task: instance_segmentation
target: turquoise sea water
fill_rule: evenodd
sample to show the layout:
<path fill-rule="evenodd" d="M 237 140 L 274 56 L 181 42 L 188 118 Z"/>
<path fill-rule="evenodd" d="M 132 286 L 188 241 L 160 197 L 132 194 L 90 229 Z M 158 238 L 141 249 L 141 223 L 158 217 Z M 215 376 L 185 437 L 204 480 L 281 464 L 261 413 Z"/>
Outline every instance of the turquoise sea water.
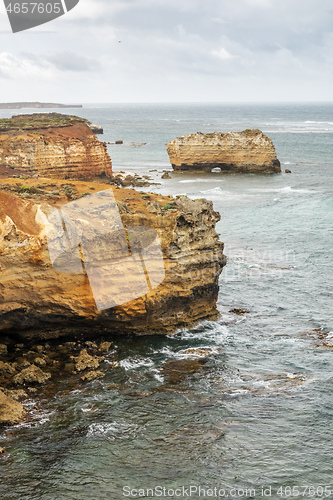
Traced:
<path fill-rule="evenodd" d="M 205 321 L 196 327 L 168 337 L 117 338 L 109 360 L 116 358 L 121 364 L 117 369 L 104 364 L 105 378 L 73 389 L 64 382 L 55 395 L 42 403 L 42 409 L 29 424 L 14 427 L 9 435 L 3 431 L 0 444 L 9 451 L 0 461 L 1 499 L 72 499 L 78 500 L 135 498 L 125 494 L 131 489 L 149 489 L 158 497 L 156 486 L 166 487 L 165 498 L 188 497 L 179 488 L 193 486 L 191 498 L 204 498 L 203 492 L 215 488 L 231 498 L 264 498 L 261 487 L 272 488 L 270 498 L 333 498 L 332 405 L 333 381 L 332 318 L 333 104 L 225 105 L 90 105 L 76 112 L 105 127 L 101 139 L 112 142 L 122 138 L 124 145 L 108 145 L 114 170 L 123 170 L 151 175 L 162 184 L 149 188 L 163 194 L 186 194 L 193 198 L 204 197 L 213 201 L 222 218 L 217 228 L 224 242 L 228 263 L 221 276 L 218 306 L 222 316 L 216 321 Z M 160 180 L 162 169 L 170 169 L 165 143 L 177 136 L 200 131 L 206 132 L 240 130 L 259 127 L 273 139 L 283 170 L 282 174 L 270 175 L 172 174 L 172 180 Z M 211 348 L 212 354 L 201 368 L 173 379 L 165 368 L 168 362 L 188 359 L 185 348 Z M 235 308 L 247 309 L 248 313 L 241 317 L 229 311 Z M 320 340 L 314 330 L 321 330 L 326 338 Z M 2 116 L 11 116 L 13 111 L 2 111 Z M 146 499 L 153 496 L 145 490 Z"/>

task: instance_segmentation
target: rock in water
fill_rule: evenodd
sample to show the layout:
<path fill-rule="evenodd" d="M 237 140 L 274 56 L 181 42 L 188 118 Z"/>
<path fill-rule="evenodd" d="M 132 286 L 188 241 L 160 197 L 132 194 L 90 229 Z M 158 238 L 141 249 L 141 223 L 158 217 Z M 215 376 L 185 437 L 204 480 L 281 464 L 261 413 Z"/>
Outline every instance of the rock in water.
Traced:
<path fill-rule="evenodd" d="M 92 122 L 88 121 L 87 120 L 87 124 L 90 129 L 91 129 L 94 134 L 103 134 L 104 132 L 103 127 L 99 125 L 93 124 Z"/>
<path fill-rule="evenodd" d="M 90 368 L 95 369 L 99 367 L 99 363 L 97 359 L 92 356 L 88 354 L 86 349 L 83 349 L 75 360 L 75 367 L 77 371 L 82 371 L 88 368 Z"/>
<path fill-rule="evenodd" d="M 15 424 L 21 421 L 25 415 L 26 411 L 21 403 L 17 402 L 13 398 L 6 396 L 0 389 L 0 425 L 10 425 Z"/>
<path fill-rule="evenodd" d="M 51 379 L 51 374 L 47 372 L 43 372 L 40 368 L 34 365 L 30 365 L 30 366 L 24 369 L 13 378 L 13 382 L 18 385 L 34 383 L 42 384 L 46 382 L 50 377 Z"/>
<path fill-rule="evenodd" d="M 218 168 L 223 172 L 242 173 L 247 172 L 254 173 L 272 173 L 281 172 L 280 162 L 277 158 L 274 146 L 272 140 L 257 129 L 253 130 L 248 129 L 241 132 L 219 133 L 199 133 L 178 137 L 167 144 L 167 151 L 169 155 L 170 162 L 174 170 L 187 171 L 209 171 Z"/>

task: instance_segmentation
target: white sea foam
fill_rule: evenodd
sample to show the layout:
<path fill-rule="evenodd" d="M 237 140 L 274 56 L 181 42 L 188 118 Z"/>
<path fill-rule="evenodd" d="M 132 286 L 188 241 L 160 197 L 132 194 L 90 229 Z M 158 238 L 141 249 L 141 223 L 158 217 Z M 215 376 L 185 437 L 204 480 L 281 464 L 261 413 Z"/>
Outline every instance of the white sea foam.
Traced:
<path fill-rule="evenodd" d="M 132 437 L 135 433 L 138 427 L 137 425 L 124 422 L 125 421 L 115 421 L 108 423 L 94 423 L 89 426 L 86 436 L 89 437 L 95 436 L 98 437 L 105 437 L 110 440 L 121 439 L 126 439 Z"/>
<path fill-rule="evenodd" d="M 211 177 L 213 178 L 209 178 L 189 179 L 179 181 L 179 183 L 210 183 L 214 182 L 215 178 Z M 218 180 L 222 182 L 222 179 L 218 179 Z"/>
<path fill-rule="evenodd" d="M 285 187 L 277 188 L 253 188 L 252 187 L 251 192 L 256 193 L 271 193 L 292 194 L 298 194 L 296 193 L 305 194 L 310 194 L 315 193 L 318 191 L 307 189 L 298 189 L 291 186 L 283 186 Z"/>
<path fill-rule="evenodd" d="M 146 358 L 127 358 L 120 361 L 120 366 L 126 370 L 126 371 L 129 370 L 138 368 L 144 366 L 149 367 L 153 365 L 154 363 L 150 359 Z"/>

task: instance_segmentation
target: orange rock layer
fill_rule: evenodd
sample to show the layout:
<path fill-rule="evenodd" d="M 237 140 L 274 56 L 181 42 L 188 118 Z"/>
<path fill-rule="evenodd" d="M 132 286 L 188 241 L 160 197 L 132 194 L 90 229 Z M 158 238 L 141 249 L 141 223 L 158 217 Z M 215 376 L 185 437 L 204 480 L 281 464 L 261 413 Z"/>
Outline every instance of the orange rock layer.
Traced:
<path fill-rule="evenodd" d="M 13 333 L 22 337 L 51 338 L 66 335 L 112 333 L 158 334 L 171 332 L 180 327 L 193 324 L 200 319 L 217 316 L 218 279 L 226 260 L 214 225 L 221 217 L 213 209 L 211 202 L 206 200 L 193 201 L 185 197 L 172 198 L 151 194 L 142 195 L 134 190 L 115 188 L 110 190 L 110 185 L 94 183 L 94 194 L 80 199 L 80 193 L 86 193 L 92 186 L 83 182 L 74 182 L 78 198 L 69 203 L 69 199 L 57 197 L 54 202 L 49 198 L 32 201 L 0 190 L 0 333 Z M 56 207 L 61 208 L 62 220 L 52 239 L 47 237 L 47 226 Z M 149 288 L 139 295 L 133 292 L 148 277 Z M 152 249 L 147 259 L 144 251 L 135 252 L 139 244 Z M 64 225 L 68 226 L 65 241 L 58 238 Z M 52 254 L 49 246 L 53 244 L 66 247 Z M 81 220 L 84 233 L 77 230 L 76 222 Z M 157 233 L 160 247 L 151 245 Z M 75 231 L 80 232 L 81 243 L 77 245 Z M 120 246 L 121 234 L 126 234 L 124 247 Z M 33 179 L 26 179 L 25 183 L 27 188 L 32 184 Z M 72 247 L 66 246 L 70 238 L 74 238 Z M 117 207 L 117 213 L 110 212 L 110 207 Z M 108 254 L 115 260 L 106 263 Z M 126 268 L 125 279 L 122 273 L 122 265 Z M 112 228 L 104 234 L 103 227 Z M 108 282 L 108 277 L 112 277 L 112 287 Z M 54 181 L 59 188 L 62 182 Z M 90 254 L 85 252 L 90 245 Z M 10 182 L 5 189 L 12 188 Z M 91 268 L 95 274 L 91 277 Z"/>
<path fill-rule="evenodd" d="M 218 133 L 199 133 L 179 137 L 168 143 L 167 148 L 171 164 L 174 170 L 185 171 L 210 171 L 215 168 L 219 168 L 221 172 L 244 173 L 272 173 L 281 172 L 280 162 L 277 158 L 274 146 L 272 140 L 257 129 L 253 130 L 248 129 L 242 132 Z"/>
<path fill-rule="evenodd" d="M 112 173 L 112 167 L 111 160 L 108 154 L 106 143 L 99 141 L 89 127 L 83 121 L 77 121 L 72 125 L 64 127 L 55 127 L 10 133 L 1 133 L 0 138 L 0 162 L 9 167 L 14 167 L 29 175 L 37 175 L 42 177 L 60 179 L 78 179 L 89 180 L 101 176 L 111 177 Z"/>

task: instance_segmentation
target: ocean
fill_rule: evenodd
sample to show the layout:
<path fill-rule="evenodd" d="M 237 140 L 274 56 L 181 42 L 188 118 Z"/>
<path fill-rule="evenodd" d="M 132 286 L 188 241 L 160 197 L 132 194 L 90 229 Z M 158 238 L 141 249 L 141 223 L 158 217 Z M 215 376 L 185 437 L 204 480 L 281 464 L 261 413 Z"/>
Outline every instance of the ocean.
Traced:
<path fill-rule="evenodd" d="M 0 460 L 0 495 L 5 500 L 116 500 L 141 497 L 184 498 L 333 498 L 333 404 L 332 254 L 333 242 L 333 103 L 282 103 L 275 104 L 89 104 L 78 110 L 60 110 L 85 117 L 104 127 L 103 141 L 124 140 L 122 145 L 108 144 L 114 170 L 149 175 L 159 184 L 141 190 L 212 200 L 222 217 L 217 226 L 229 262 L 221 274 L 218 307 L 221 316 L 215 321 L 204 321 L 195 327 L 178 331 L 176 335 L 156 337 L 116 337 L 110 357 L 104 364 L 105 378 L 79 386 L 60 383 L 57 392 L 39 403 L 40 411 L 33 409 L 35 401 L 31 401 L 33 420 L 0 433 L 0 444 L 8 451 Z M 240 131 L 248 128 L 259 128 L 273 140 L 283 173 L 271 175 L 172 174 L 172 179 L 161 180 L 162 170 L 171 170 L 165 144 L 177 136 L 195 132 Z M 209 350 L 207 361 L 194 369 L 188 370 L 189 348 Z M 171 365 L 181 367 L 176 378 L 167 371 Z M 1 118 L 17 114 L 14 110 L 1 110 Z M 111 363 L 115 358 L 120 364 L 116 367 Z"/>

